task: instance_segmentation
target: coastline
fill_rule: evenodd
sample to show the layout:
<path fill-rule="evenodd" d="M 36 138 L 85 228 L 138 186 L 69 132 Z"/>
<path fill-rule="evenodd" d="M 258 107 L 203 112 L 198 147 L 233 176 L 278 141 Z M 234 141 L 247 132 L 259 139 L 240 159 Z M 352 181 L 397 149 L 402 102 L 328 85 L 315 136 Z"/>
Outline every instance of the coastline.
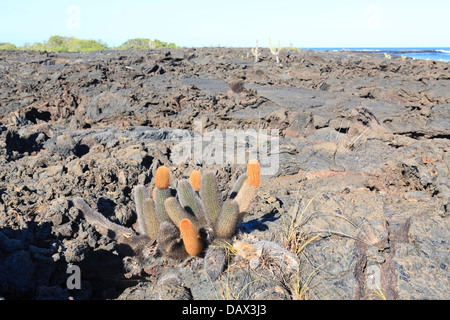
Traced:
<path fill-rule="evenodd" d="M 326 46 L 322 48 L 306 48 L 311 50 L 326 51 L 347 51 L 352 52 L 388 54 L 396 55 L 401 57 L 402 56 L 415 59 L 441 61 L 446 62 L 450 61 L 450 47 L 410 47 L 406 48 L 398 47 L 351 47 L 347 48 L 343 47 L 334 47 L 327 48 Z"/>

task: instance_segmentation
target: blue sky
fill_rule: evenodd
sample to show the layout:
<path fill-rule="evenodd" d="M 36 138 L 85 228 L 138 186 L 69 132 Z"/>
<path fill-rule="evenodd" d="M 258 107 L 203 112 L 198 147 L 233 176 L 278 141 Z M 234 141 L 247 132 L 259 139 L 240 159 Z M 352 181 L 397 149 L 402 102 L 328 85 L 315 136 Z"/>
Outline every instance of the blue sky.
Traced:
<path fill-rule="evenodd" d="M 53 35 L 72 36 L 83 39 L 101 40 L 111 46 L 119 45 L 129 39 L 138 37 L 156 39 L 188 47 L 217 46 L 252 47 L 257 39 L 260 46 L 267 47 L 270 37 L 275 44 L 279 41 L 282 46 L 313 47 L 450 47 L 450 1 L 446 0 L 390 0 L 344 0 L 336 1 L 324 0 L 318 1 L 286 0 L 229 0 L 225 1 L 203 0 L 164 0 L 156 1 L 130 0 L 126 1 L 62 0 L 18 0 L 10 1 L 2 0 L 0 7 L 0 42 L 10 42 L 18 45 L 44 41 Z"/>

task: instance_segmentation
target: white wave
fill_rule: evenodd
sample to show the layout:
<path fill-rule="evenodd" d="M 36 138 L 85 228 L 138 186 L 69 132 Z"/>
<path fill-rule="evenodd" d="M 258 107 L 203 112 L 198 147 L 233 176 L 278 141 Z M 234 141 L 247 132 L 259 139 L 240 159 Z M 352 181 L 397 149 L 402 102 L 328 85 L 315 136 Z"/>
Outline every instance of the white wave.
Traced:
<path fill-rule="evenodd" d="M 436 52 L 447 53 L 449 53 L 450 55 L 450 51 L 449 50 L 445 50 L 439 49 L 441 50 L 436 50 Z"/>

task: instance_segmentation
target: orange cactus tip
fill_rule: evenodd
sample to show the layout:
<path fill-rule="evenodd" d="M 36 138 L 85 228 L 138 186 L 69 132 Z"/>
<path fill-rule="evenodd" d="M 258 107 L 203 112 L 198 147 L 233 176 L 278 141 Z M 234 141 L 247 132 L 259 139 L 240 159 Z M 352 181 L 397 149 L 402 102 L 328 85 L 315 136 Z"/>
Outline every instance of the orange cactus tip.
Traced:
<path fill-rule="evenodd" d="M 164 166 L 160 166 L 156 171 L 155 179 L 155 183 L 156 187 L 160 189 L 164 189 L 168 188 L 170 181 L 170 177 L 168 168 Z"/>
<path fill-rule="evenodd" d="M 199 235 L 196 231 L 191 221 L 187 219 L 183 219 L 180 224 L 180 229 L 186 251 L 191 255 L 195 256 L 200 254 L 203 250 L 203 244 L 202 240 Z"/>
<path fill-rule="evenodd" d="M 156 188 L 153 188 L 152 195 L 153 201 L 156 202 L 156 199 L 155 201 L 156 197 Z"/>
<path fill-rule="evenodd" d="M 248 179 L 244 183 L 249 184 L 257 188 L 259 187 L 261 179 L 260 172 L 260 165 L 258 161 L 259 160 L 254 159 L 250 160 L 247 166 L 247 173 Z"/>
<path fill-rule="evenodd" d="M 191 174 L 189 180 L 189 181 L 191 185 L 195 191 L 199 191 L 201 186 L 201 172 L 197 170 L 193 170 Z"/>

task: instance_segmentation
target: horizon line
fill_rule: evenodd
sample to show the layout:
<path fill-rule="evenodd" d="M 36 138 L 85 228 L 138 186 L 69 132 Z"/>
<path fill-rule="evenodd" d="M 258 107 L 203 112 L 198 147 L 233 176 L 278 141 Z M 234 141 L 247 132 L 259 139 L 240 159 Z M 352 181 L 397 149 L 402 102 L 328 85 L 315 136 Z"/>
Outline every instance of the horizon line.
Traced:
<path fill-rule="evenodd" d="M 450 49 L 450 46 L 353 46 L 355 45 L 349 46 L 291 46 L 288 45 L 279 47 L 283 48 L 310 49 L 396 49 L 400 48 L 405 49 L 411 48 L 412 49 L 422 49 L 441 48 L 445 48 Z M 222 45 L 179 45 L 175 44 L 181 48 L 206 48 L 210 47 L 225 48 L 252 48 L 255 46 L 244 46 Z M 100 39 L 94 41 L 99 41 L 106 45 L 109 48 L 113 48 L 116 46 L 112 45 L 112 46 Z M 12 44 L 18 47 L 22 47 L 12 42 L 4 42 L 0 41 L 0 45 L 7 44 Z M 28 45 L 32 45 L 40 42 L 24 42 L 22 46 Z M 261 48 L 270 48 L 267 46 L 258 46 Z M 82 39 L 78 38 L 76 39 L 83 40 L 95 40 L 93 39 Z M 131 38 L 126 41 L 133 39 L 138 39 L 136 38 Z M 67 37 L 69 38 L 77 38 L 75 37 Z M 160 41 L 167 42 L 162 40 Z"/>

